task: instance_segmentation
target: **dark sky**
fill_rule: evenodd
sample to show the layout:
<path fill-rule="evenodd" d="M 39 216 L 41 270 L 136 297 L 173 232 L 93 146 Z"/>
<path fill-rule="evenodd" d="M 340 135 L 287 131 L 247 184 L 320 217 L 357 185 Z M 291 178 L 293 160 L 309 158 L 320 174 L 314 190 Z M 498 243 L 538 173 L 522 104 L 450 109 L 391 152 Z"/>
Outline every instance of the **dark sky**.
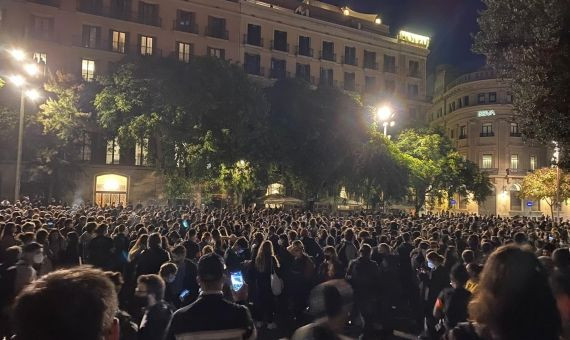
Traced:
<path fill-rule="evenodd" d="M 478 30 L 477 17 L 479 10 L 485 8 L 480 0 L 323 0 L 326 2 L 337 5 L 346 5 L 357 11 L 369 13 L 379 13 L 384 23 L 390 26 L 392 33 L 396 33 L 399 29 L 403 28 L 415 33 L 429 35 L 432 39 L 430 45 L 431 54 L 428 60 L 428 68 L 431 72 L 436 64 L 453 64 L 462 71 L 470 71 L 484 65 L 484 58 L 471 52 L 472 39 L 470 35 Z"/>

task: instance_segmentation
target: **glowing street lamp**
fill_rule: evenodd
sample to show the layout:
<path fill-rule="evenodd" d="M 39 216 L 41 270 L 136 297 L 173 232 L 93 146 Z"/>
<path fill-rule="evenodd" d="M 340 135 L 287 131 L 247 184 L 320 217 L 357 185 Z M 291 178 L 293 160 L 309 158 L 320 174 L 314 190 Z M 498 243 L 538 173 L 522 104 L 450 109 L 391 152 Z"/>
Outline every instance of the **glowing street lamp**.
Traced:
<path fill-rule="evenodd" d="M 19 49 L 13 49 L 9 51 L 10 55 L 17 61 L 21 61 L 25 59 L 26 55 L 26 54 L 23 50 Z"/>
<path fill-rule="evenodd" d="M 34 89 L 30 89 L 25 92 L 26 97 L 33 102 L 34 102 L 41 98 L 41 96 L 40 92 Z"/>
<path fill-rule="evenodd" d="M 377 117 L 378 121 L 383 123 L 382 124 L 384 129 L 384 135 L 386 138 L 387 134 L 387 130 L 388 126 L 392 127 L 396 124 L 394 120 L 392 120 L 393 116 L 393 111 L 391 107 L 387 105 L 383 106 L 378 108 L 377 111 Z"/>
<path fill-rule="evenodd" d="M 11 84 L 16 85 L 14 86 L 20 87 L 24 85 L 26 81 L 25 80 L 21 75 L 11 75 L 13 76 L 9 76 L 8 78 Z"/>
<path fill-rule="evenodd" d="M 29 63 L 24 66 L 24 70 L 31 76 L 36 76 L 38 73 L 39 75 L 40 70 L 37 64 L 38 63 Z"/>

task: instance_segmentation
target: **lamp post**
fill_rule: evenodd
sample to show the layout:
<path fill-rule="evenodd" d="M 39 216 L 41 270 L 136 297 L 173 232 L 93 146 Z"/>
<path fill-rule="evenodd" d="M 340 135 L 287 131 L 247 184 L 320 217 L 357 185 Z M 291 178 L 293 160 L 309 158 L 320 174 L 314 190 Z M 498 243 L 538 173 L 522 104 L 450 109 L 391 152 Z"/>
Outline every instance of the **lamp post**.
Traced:
<path fill-rule="evenodd" d="M 392 127 L 396 124 L 394 120 L 392 120 L 393 116 L 393 111 L 391 107 L 387 105 L 385 105 L 380 107 L 377 110 L 377 118 L 379 122 L 382 122 L 384 136 L 387 137 L 387 130 L 388 126 Z"/>
<path fill-rule="evenodd" d="M 17 149 L 16 170 L 14 194 L 14 203 L 20 198 L 21 178 L 21 169 L 22 157 L 23 137 L 25 110 L 25 100 L 27 96 L 32 101 L 37 100 L 40 96 L 39 92 L 35 90 L 27 90 L 23 87 L 26 83 L 25 78 L 20 75 L 14 75 L 9 77 L 10 82 L 17 87 L 20 88 L 20 110 L 19 117 L 18 140 Z M 24 69 L 29 76 L 36 76 L 39 72 L 39 67 L 35 64 L 32 63 L 24 65 Z M 25 57 L 25 53 L 21 50 L 13 50 L 9 52 L 16 61 L 22 61 Z"/>

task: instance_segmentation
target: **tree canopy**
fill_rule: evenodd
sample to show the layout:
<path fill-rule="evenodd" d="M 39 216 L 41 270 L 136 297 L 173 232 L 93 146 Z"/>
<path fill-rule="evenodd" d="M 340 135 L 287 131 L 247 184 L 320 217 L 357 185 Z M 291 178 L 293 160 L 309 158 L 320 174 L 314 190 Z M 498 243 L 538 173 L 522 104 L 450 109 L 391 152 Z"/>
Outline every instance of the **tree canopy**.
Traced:
<path fill-rule="evenodd" d="M 528 137 L 547 144 L 557 141 L 561 148 L 561 165 L 570 168 L 570 135 L 568 131 L 570 124 L 570 103 L 567 99 L 570 86 L 570 2 L 563 0 L 482 0 L 486 6 L 479 18 L 480 31 L 475 38 L 474 51 L 486 55 L 489 64 L 496 69 L 501 77 L 509 79 L 512 83 L 513 105 L 523 133 Z"/>
<path fill-rule="evenodd" d="M 557 169 L 553 167 L 548 167 L 535 170 L 535 171 L 525 176 L 522 182 L 520 194 L 523 198 L 528 198 L 539 201 L 544 200 L 549 206 L 551 210 L 551 216 L 554 216 L 554 208 L 556 207 L 562 202 L 570 197 L 570 175 L 562 171 L 559 172 L 560 189 L 558 192 L 557 188 L 558 178 Z"/>

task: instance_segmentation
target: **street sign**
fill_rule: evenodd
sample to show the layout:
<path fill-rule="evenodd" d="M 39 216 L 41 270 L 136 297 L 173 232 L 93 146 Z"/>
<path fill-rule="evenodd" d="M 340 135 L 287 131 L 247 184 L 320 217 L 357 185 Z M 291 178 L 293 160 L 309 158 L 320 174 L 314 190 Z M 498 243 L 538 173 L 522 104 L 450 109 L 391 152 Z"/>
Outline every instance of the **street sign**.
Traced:
<path fill-rule="evenodd" d="M 526 207 L 532 207 L 533 206 L 533 202 L 532 201 L 528 201 L 526 205 L 528 206 Z"/>
<path fill-rule="evenodd" d="M 455 199 L 451 199 L 450 203 L 451 201 L 451 205 L 455 205 L 456 204 L 456 200 Z"/>

